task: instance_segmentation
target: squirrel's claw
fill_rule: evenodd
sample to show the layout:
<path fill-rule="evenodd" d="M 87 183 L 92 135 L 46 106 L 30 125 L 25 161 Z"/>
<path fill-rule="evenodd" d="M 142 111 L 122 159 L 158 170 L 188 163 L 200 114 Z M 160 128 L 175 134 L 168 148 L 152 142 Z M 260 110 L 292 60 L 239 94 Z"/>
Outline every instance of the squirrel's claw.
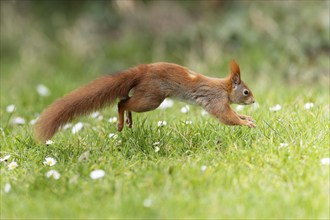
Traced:
<path fill-rule="evenodd" d="M 248 126 L 250 128 L 255 128 L 256 126 L 254 119 L 253 121 L 247 120 L 246 122 L 246 126 Z"/>

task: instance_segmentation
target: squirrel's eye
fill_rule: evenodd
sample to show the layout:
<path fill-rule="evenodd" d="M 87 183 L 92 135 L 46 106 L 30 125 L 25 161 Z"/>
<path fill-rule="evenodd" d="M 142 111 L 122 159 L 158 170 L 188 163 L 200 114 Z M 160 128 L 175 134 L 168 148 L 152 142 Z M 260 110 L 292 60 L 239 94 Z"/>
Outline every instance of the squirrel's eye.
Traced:
<path fill-rule="evenodd" d="M 248 94 L 249 96 L 249 91 L 246 89 L 244 89 L 243 92 L 243 94 L 247 96 Z"/>

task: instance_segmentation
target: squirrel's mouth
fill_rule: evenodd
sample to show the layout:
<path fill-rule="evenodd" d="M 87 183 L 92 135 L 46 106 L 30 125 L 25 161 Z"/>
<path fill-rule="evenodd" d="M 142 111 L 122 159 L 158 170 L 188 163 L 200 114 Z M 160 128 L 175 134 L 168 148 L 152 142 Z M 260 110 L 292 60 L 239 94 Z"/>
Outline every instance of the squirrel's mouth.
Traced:
<path fill-rule="evenodd" d="M 253 98 L 247 100 L 242 104 L 247 105 L 254 104 L 255 103 L 255 99 Z"/>

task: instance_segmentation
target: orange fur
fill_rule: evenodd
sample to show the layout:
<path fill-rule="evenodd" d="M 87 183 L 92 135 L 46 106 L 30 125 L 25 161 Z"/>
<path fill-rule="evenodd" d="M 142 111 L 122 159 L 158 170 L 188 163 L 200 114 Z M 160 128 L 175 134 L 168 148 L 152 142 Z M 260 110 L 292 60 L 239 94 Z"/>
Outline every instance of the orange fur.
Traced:
<path fill-rule="evenodd" d="M 118 130 L 121 131 L 124 125 L 124 114 L 126 111 L 126 122 L 130 128 L 132 124 L 131 112 L 146 112 L 157 108 L 165 98 L 170 97 L 177 98 L 201 106 L 224 123 L 230 125 L 245 125 L 251 127 L 256 127 L 251 117 L 239 115 L 230 108 L 230 103 L 249 104 L 255 102 L 252 93 L 240 79 L 240 71 L 236 62 L 232 60 L 230 74 L 225 79 L 211 78 L 192 71 L 187 68 L 174 64 L 164 62 L 138 66 L 114 75 L 105 76 L 99 78 L 56 101 L 43 111 L 36 124 L 35 129 L 35 135 L 37 139 L 44 141 L 49 139 L 57 132 L 59 128 L 78 116 L 87 114 L 114 103 L 116 99 L 120 99 L 118 106 L 118 113 L 119 117 Z"/>

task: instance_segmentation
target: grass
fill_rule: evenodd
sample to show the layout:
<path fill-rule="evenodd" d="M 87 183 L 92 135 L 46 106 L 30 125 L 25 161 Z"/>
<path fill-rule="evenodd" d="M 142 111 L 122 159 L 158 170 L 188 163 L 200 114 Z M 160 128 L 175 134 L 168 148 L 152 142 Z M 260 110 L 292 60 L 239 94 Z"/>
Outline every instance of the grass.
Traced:
<path fill-rule="evenodd" d="M 72 2 L 73 17 L 51 1 L 45 1 L 41 4 L 1 1 L 0 62 L 1 77 L 0 122 L 0 158 L 10 154 L 8 161 L 0 163 L 1 184 L 0 219 L 75 218 L 142 218 L 202 218 L 227 219 L 231 218 L 286 219 L 330 219 L 330 166 L 321 163 L 322 158 L 330 158 L 329 117 L 329 2 L 325 1 L 259 2 L 230 3 L 219 6 L 209 6 L 207 1 L 179 2 L 170 4 L 172 13 L 162 20 L 161 14 L 152 12 L 166 6 L 148 1 L 139 2 L 136 18 L 103 1 Z M 201 115 L 201 108 L 192 105 L 186 115 L 179 110 L 187 104 L 175 101 L 171 108 L 133 115 L 133 128 L 117 133 L 115 124 L 107 121 L 117 115 L 115 106 L 101 110 L 102 120 L 88 116 L 76 119 L 73 123 L 83 122 L 84 127 L 74 135 L 70 129 L 60 131 L 53 139 L 54 143 L 48 146 L 33 139 L 31 121 L 49 104 L 66 93 L 107 72 L 115 72 L 140 63 L 166 61 L 178 63 L 209 76 L 224 77 L 228 71 L 227 61 L 236 57 L 242 71 L 242 78 L 252 90 L 260 107 L 247 106 L 239 113 L 250 115 L 257 121 L 257 129 L 221 125 L 215 118 Z M 40 96 L 36 91 L 37 84 L 44 84 L 51 92 L 49 96 Z M 105 170 L 105 177 L 93 180 L 89 173 L 99 169 Z M 54 169 L 61 175 L 59 179 L 47 178 L 45 173 Z M 166 33 L 159 32 L 158 23 L 163 20 L 170 22 L 173 17 L 174 23 L 165 23 Z M 58 162 L 53 166 L 43 165 L 46 157 L 53 157 Z M 21 125 L 11 123 L 18 117 L 24 118 L 26 123 Z M 8 164 L 17 161 L 18 167 L 9 171 Z M 269 109 L 277 104 L 281 105 L 281 110 L 273 112 Z M 15 105 L 15 111 L 10 113 L 5 110 L 11 104 Z M 314 103 L 313 108 L 305 109 L 305 103 Z M 158 127 L 158 121 L 167 121 L 166 126 Z M 201 11 L 199 18 L 195 18 L 197 11 Z"/>
<path fill-rule="evenodd" d="M 283 90 L 272 99 L 259 104 L 259 108 L 245 107 L 243 112 L 252 115 L 257 120 L 258 128 L 252 129 L 220 125 L 213 117 L 202 116 L 200 108 L 192 106 L 187 114 L 181 114 L 180 109 L 184 104 L 176 102 L 173 108 L 146 113 L 133 115 L 134 126 L 131 130 L 126 127 L 122 133 L 116 132 L 115 125 L 106 121 L 117 113 L 114 108 L 101 111 L 104 119 L 100 121 L 87 117 L 79 118 L 86 126 L 74 136 L 69 129 L 62 131 L 53 139 L 54 144 L 47 146 L 37 143 L 32 139 L 31 125 L 15 126 L 3 124 L 1 136 L 1 155 L 11 154 L 10 161 L 18 161 L 18 168 L 8 171 L 6 164 L 1 163 L 1 218 L 8 218 L 190 218 L 327 218 L 329 211 L 329 166 L 320 164 L 320 160 L 329 156 L 329 105 L 325 90 L 318 96 L 311 95 L 315 106 L 309 110 L 304 109 L 304 104 L 310 100 L 300 95 L 298 91 Z M 270 112 L 269 107 L 277 103 L 273 101 L 285 94 L 286 98 L 281 103 L 282 109 L 277 112 Z M 90 171 L 102 168 L 106 174 L 103 178 L 94 180 L 89 177 Z M 52 169 L 57 170 L 61 175 L 59 180 L 45 178 L 45 173 Z M 58 161 L 52 168 L 42 164 L 46 157 L 53 157 Z M 10 193 L 3 193 L 3 187 L 8 181 L 12 187 Z M 156 126 L 159 120 L 167 120 L 167 125 L 163 127 Z M 78 157 L 89 151 L 89 157 L 81 162 Z M 2 111 L 3 118 L 10 120 L 13 116 Z M 154 142 L 159 142 L 159 151 L 155 152 Z M 266 100 L 269 94 L 255 94 Z M 118 138 L 109 138 L 109 133 L 118 134 Z M 14 115 L 23 112 L 18 105 Z M 186 125 L 184 120 L 193 120 L 192 125 Z M 201 169 L 206 165 L 206 170 Z"/>

